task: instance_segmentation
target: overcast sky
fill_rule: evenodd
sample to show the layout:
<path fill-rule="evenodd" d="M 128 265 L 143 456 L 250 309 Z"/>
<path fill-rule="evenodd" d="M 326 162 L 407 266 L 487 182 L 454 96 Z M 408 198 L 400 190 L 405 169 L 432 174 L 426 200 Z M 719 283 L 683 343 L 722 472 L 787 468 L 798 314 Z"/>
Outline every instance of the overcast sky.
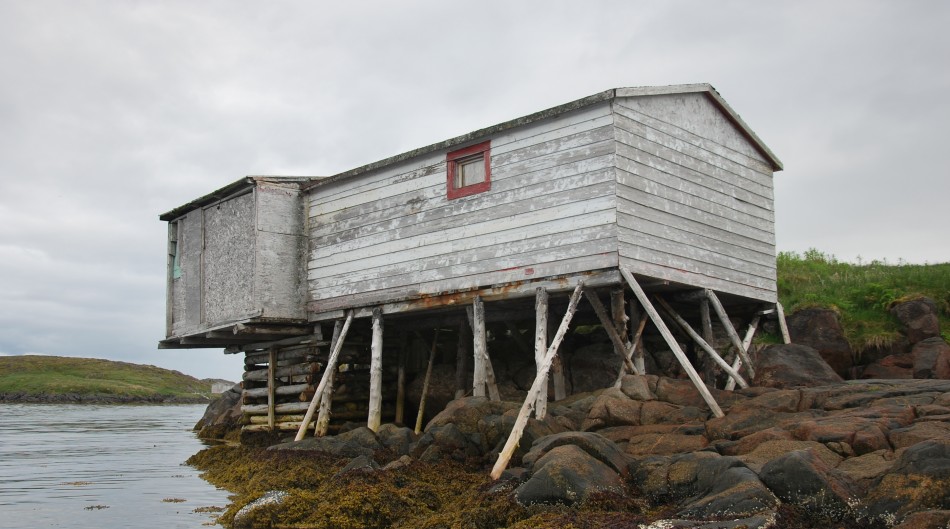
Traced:
<path fill-rule="evenodd" d="M 243 176 L 252 174 L 327 175 L 614 87 L 710 82 L 784 162 L 786 170 L 775 175 L 778 250 L 818 248 L 842 258 L 930 263 L 950 261 L 950 176 L 944 156 L 950 136 L 950 1 L 616 1 L 407 1 L 330 3 L 281 1 L 0 1 L 0 354 L 35 353 L 109 358 L 172 368 L 200 377 L 240 378 L 242 362 L 217 350 L 157 351 L 156 344 L 164 333 L 166 227 L 157 215 Z"/>

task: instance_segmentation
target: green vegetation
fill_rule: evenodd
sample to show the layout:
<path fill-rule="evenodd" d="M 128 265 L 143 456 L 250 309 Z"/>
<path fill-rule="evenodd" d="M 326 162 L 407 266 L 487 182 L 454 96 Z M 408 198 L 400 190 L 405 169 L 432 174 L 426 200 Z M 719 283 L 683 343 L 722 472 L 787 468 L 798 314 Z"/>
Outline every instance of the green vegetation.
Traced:
<path fill-rule="evenodd" d="M 210 399 L 210 383 L 173 371 L 151 366 L 97 359 L 28 355 L 18 356 L 0 356 L 0 400 L 17 400 L 30 401 L 30 397 L 46 396 L 45 401 L 55 402 L 58 396 L 71 396 L 68 400 L 141 401 L 151 401 L 202 402 Z"/>
<path fill-rule="evenodd" d="M 887 311 L 894 303 L 924 296 L 933 299 L 938 307 L 945 338 L 950 337 L 950 264 L 914 265 L 901 262 L 890 264 L 885 261 L 860 262 L 856 264 L 838 261 L 834 256 L 812 249 L 802 255 L 792 252 L 780 252 L 777 259 L 778 288 L 780 299 L 788 314 L 801 309 L 815 307 L 831 308 L 839 312 L 845 333 L 853 348 L 858 350 L 891 344 L 899 335 L 897 322 Z"/>

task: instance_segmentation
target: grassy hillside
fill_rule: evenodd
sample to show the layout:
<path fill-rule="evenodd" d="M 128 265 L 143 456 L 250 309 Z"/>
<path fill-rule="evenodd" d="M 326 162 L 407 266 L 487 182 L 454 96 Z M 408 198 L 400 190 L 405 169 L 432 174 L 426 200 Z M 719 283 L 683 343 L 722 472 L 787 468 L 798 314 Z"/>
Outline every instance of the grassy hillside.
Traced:
<path fill-rule="evenodd" d="M 877 261 L 856 264 L 838 261 L 834 256 L 810 249 L 802 255 L 790 252 L 779 253 L 777 261 L 779 297 L 787 313 L 810 307 L 832 308 L 838 311 L 847 337 L 854 348 L 859 349 L 872 346 L 888 344 L 899 336 L 897 322 L 887 311 L 894 302 L 925 296 L 934 300 L 940 311 L 941 328 L 945 338 L 950 339 L 950 263 L 926 265 L 894 264 Z"/>
<path fill-rule="evenodd" d="M 13 395 L 28 396 L 51 396 L 70 395 L 72 400 L 100 400 L 145 401 L 165 400 L 184 401 L 207 401 L 210 397 L 210 384 L 178 372 L 151 366 L 97 359 L 29 355 L 19 356 L 0 356 L 0 395 L 5 395 L 8 401 Z"/>

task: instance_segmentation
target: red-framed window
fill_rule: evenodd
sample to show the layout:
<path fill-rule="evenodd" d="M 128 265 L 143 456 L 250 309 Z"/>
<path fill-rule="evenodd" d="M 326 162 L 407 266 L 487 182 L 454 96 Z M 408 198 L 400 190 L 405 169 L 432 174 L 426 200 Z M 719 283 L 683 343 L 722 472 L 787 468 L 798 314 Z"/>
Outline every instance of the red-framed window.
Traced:
<path fill-rule="evenodd" d="M 482 143 L 477 144 L 447 153 L 447 196 L 450 200 L 487 191 L 491 188 L 490 161 L 490 140 Z"/>

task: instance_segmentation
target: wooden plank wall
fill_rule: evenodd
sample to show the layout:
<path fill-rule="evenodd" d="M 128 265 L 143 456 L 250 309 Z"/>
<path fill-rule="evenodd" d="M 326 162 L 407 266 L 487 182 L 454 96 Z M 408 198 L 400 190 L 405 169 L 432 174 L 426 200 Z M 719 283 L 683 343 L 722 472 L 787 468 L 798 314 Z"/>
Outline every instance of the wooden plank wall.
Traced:
<path fill-rule="evenodd" d="M 201 320 L 208 325 L 230 321 L 253 312 L 255 307 L 254 291 L 255 207 L 255 196 L 249 192 L 204 209 L 203 302 L 204 316 Z"/>
<path fill-rule="evenodd" d="M 365 174 L 311 189 L 309 199 L 310 260 L 308 264 L 309 310 L 316 313 L 354 306 L 362 306 L 466 288 L 616 266 L 617 256 L 613 117 L 606 102 L 497 134 L 491 138 L 491 191 L 450 201 L 446 197 L 446 151 L 434 152 Z"/>
<path fill-rule="evenodd" d="M 621 263 L 637 274 L 699 286 L 770 302 L 776 301 L 775 247 L 772 170 L 765 159 L 703 94 L 678 94 L 631 98 L 616 98 L 614 102 L 617 148 L 619 250 Z"/>
<path fill-rule="evenodd" d="M 178 247 L 181 276 L 176 279 L 171 279 L 172 318 L 172 322 L 170 336 L 178 336 L 197 329 L 201 323 L 201 262 L 203 223 L 202 210 L 195 210 L 178 220 Z"/>

